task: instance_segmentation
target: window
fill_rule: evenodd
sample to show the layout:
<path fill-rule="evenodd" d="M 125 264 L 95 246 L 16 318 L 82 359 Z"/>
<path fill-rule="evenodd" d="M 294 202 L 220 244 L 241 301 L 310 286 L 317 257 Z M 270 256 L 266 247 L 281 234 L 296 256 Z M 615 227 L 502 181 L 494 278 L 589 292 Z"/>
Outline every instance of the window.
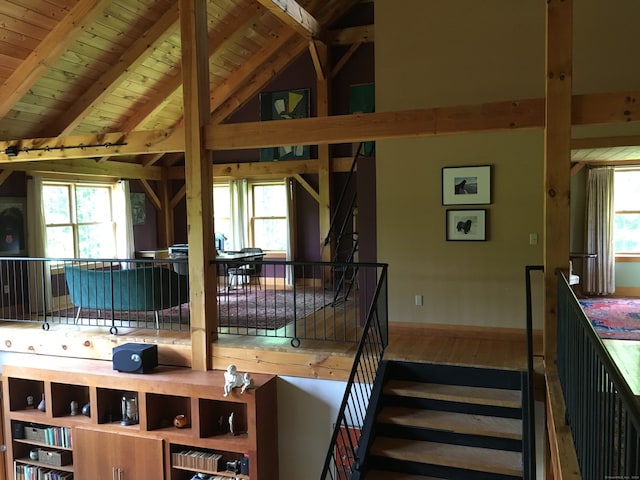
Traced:
<path fill-rule="evenodd" d="M 638 170 L 616 170 L 614 174 L 614 207 L 615 211 L 614 228 L 614 249 L 617 254 L 640 254 L 640 169 Z"/>
<path fill-rule="evenodd" d="M 260 184 L 256 183 L 250 185 L 250 209 L 251 216 L 250 235 L 252 245 L 270 251 L 287 251 L 287 207 L 286 186 L 281 182 L 277 183 Z"/>
<path fill-rule="evenodd" d="M 42 199 L 47 241 L 46 253 L 47 257 L 62 258 L 116 258 L 116 251 L 115 225 L 112 219 L 111 196 L 112 188 L 110 184 L 102 184 L 58 182 L 43 182 Z"/>
<path fill-rule="evenodd" d="M 213 191 L 213 203 L 214 225 L 215 232 L 223 234 L 225 238 L 225 248 L 229 250 L 228 245 L 234 245 L 233 238 L 232 213 L 231 204 L 231 189 L 229 183 L 223 184 L 214 184 Z"/>
<path fill-rule="evenodd" d="M 287 189 L 285 181 L 233 181 L 235 182 L 214 184 L 213 191 L 214 228 L 216 233 L 222 233 L 225 237 L 225 248 L 229 250 L 238 249 L 247 246 L 259 247 L 264 250 L 282 252 L 287 250 L 288 229 L 287 202 Z"/>

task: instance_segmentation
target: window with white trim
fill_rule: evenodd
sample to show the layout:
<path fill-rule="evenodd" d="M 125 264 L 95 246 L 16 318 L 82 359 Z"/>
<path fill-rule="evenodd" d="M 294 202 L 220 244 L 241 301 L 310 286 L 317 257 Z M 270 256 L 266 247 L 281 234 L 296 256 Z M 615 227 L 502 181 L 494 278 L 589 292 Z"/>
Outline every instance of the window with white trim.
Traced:
<path fill-rule="evenodd" d="M 288 231 L 287 198 L 287 190 L 286 181 L 240 181 L 224 183 L 214 183 L 213 194 L 214 227 L 216 232 L 225 235 L 225 246 L 226 250 L 251 246 L 261 248 L 266 251 L 275 252 L 285 252 L 287 248 Z"/>
<path fill-rule="evenodd" d="M 112 212 L 112 184 L 44 181 L 42 193 L 43 209 L 47 241 L 46 256 L 54 258 L 116 258 L 116 235 Z"/>
<path fill-rule="evenodd" d="M 288 227 L 287 216 L 287 205 L 286 186 L 284 182 L 272 183 L 249 183 L 249 209 L 250 217 L 249 234 L 251 245 L 270 251 L 287 251 L 287 231 Z"/>
<path fill-rule="evenodd" d="M 614 208 L 615 212 L 614 225 L 614 250 L 616 254 L 640 254 L 640 169 L 622 169 L 614 171 Z"/>

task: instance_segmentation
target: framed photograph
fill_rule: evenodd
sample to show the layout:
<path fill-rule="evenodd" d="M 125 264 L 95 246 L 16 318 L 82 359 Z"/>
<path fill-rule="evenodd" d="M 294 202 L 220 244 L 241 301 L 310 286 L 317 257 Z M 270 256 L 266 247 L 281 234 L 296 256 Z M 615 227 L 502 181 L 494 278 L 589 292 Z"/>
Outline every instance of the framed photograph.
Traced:
<path fill-rule="evenodd" d="M 442 205 L 491 204 L 491 165 L 485 166 L 453 167 L 443 167 L 442 172 Z"/>
<path fill-rule="evenodd" d="M 476 209 L 472 210 L 446 210 L 446 241 L 484 241 L 487 239 L 486 228 L 486 209 Z"/>
<path fill-rule="evenodd" d="M 26 202 L 24 198 L 14 197 L 0 197 L 0 256 L 25 256 L 27 251 L 26 232 L 26 218 L 25 214 L 26 208 Z"/>

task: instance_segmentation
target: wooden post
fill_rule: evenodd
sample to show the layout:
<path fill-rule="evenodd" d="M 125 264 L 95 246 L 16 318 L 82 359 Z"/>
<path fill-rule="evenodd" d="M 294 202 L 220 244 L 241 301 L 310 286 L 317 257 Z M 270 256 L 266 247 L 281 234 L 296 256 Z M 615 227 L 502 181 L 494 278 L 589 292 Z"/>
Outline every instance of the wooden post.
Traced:
<path fill-rule="evenodd" d="M 545 291 L 544 348 L 544 355 L 547 365 L 553 365 L 557 357 L 557 285 L 556 272 L 558 268 L 568 270 L 569 260 L 570 203 L 570 177 L 572 86 L 572 0 L 548 0 L 546 14 L 546 93 L 545 144 L 545 185 L 544 208 L 545 227 L 544 242 Z"/>
<path fill-rule="evenodd" d="M 318 164 L 319 212 L 320 250 L 322 261 L 331 261 L 333 258 L 334 241 L 331 241 L 325 246 L 324 242 L 329 230 L 331 222 L 331 178 L 329 144 L 327 143 L 318 144 Z M 316 65 L 317 79 L 317 116 L 321 117 L 330 115 L 329 104 L 331 95 L 330 90 L 330 82 L 327 74 L 329 58 L 327 45 L 315 40 L 313 47 L 317 55 L 318 65 Z M 331 273 L 327 270 L 327 274 Z"/>
<path fill-rule="evenodd" d="M 210 265 L 213 257 L 212 206 L 212 164 L 210 156 L 205 148 L 205 127 L 209 118 L 209 82 L 208 59 L 207 18 L 207 0 L 180 0 L 180 20 L 182 51 L 185 147 L 185 171 L 189 257 L 190 313 L 192 351 L 192 368 L 198 370 L 207 370 L 210 364 L 211 342 L 216 336 L 217 329 L 215 275 L 215 265 Z"/>

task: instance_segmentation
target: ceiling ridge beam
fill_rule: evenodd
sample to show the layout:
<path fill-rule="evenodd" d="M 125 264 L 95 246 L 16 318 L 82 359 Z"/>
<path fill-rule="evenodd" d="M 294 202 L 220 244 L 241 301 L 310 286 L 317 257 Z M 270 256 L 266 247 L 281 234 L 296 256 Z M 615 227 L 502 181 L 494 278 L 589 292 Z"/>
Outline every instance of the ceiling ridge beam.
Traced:
<path fill-rule="evenodd" d="M 258 0 L 266 9 L 301 36 L 306 39 L 319 39 L 323 34 L 323 30 L 319 22 L 306 10 L 294 0 Z"/>

